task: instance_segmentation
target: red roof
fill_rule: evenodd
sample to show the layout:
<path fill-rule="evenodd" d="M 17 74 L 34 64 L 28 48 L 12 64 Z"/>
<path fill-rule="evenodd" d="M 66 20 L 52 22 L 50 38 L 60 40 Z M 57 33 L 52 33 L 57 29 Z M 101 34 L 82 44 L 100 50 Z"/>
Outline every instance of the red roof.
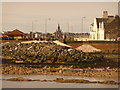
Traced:
<path fill-rule="evenodd" d="M 14 30 L 10 32 L 6 33 L 6 35 L 11 36 L 23 36 L 25 34 L 19 30 L 15 29 L 17 30 Z"/>

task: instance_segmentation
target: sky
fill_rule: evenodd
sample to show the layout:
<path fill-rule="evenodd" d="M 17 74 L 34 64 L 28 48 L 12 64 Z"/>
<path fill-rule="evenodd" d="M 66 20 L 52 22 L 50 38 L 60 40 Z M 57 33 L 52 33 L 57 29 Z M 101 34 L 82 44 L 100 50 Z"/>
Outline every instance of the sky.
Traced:
<path fill-rule="evenodd" d="M 98 17 L 102 17 L 103 13 L 103 11 L 108 11 L 109 15 L 114 15 L 118 14 L 118 3 L 116 2 L 3 2 L 2 5 L 2 30 L 5 31 L 10 31 L 16 29 L 18 29 L 24 32 L 28 32 L 32 31 L 32 25 L 33 27 L 33 31 L 36 32 L 45 32 L 45 25 L 47 25 L 47 32 L 52 33 L 56 31 L 57 27 L 57 26 L 59 23 L 63 32 L 73 32 L 77 33 L 84 32 L 89 32 L 89 27 L 93 22 L 94 18 Z M 45 23 L 46 21 L 47 23 L 47 24 Z M 82 22 L 83 20 L 83 24 Z M 86 18 L 83 18 L 84 17 Z"/>

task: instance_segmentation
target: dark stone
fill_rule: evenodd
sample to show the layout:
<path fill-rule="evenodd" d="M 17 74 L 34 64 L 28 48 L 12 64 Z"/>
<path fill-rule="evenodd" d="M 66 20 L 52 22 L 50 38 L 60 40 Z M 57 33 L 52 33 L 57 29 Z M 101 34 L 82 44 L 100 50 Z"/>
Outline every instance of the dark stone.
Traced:
<path fill-rule="evenodd" d="M 105 58 L 101 57 L 92 56 L 87 53 L 85 53 L 81 51 L 79 51 L 70 47 L 62 46 L 55 44 L 57 43 L 49 42 L 41 42 L 37 43 L 10 43 L 2 46 L 2 53 L 3 55 L 12 57 L 16 59 L 21 60 L 28 62 L 30 62 L 31 59 L 31 62 L 34 61 L 41 63 L 42 62 L 46 62 L 47 60 L 51 60 L 52 63 L 59 62 L 73 62 L 90 61 L 94 61 L 99 59 L 100 61 L 100 58 L 104 59 Z"/>

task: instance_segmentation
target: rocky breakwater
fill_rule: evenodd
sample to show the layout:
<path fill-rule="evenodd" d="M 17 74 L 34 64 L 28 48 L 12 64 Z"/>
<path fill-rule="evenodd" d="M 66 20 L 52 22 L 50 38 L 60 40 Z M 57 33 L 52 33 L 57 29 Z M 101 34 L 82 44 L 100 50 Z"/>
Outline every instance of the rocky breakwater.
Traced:
<path fill-rule="evenodd" d="M 51 42 L 33 42 L 31 43 L 10 43 L 2 46 L 2 55 L 5 56 L 9 56 L 13 58 L 15 60 L 22 61 L 28 63 L 58 63 L 56 62 L 61 63 L 65 62 L 66 63 L 71 62 L 69 63 L 75 62 L 80 63 L 78 62 L 87 61 L 97 61 L 95 60 L 99 61 L 104 59 L 101 57 L 94 56 L 87 53 L 85 53 L 81 51 L 79 51 L 70 47 L 62 46 L 55 44 L 57 43 Z"/>

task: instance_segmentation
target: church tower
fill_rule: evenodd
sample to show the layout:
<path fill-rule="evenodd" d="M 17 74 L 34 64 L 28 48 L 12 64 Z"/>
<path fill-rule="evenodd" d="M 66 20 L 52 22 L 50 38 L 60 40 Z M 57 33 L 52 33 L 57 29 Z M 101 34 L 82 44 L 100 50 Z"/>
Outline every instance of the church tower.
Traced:
<path fill-rule="evenodd" d="M 55 33 L 56 40 L 57 39 L 59 39 L 63 37 L 63 34 L 59 24 L 58 23 L 58 27 Z"/>
<path fill-rule="evenodd" d="M 60 25 L 58 23 L 58 30 L 60 30 Z"/>

